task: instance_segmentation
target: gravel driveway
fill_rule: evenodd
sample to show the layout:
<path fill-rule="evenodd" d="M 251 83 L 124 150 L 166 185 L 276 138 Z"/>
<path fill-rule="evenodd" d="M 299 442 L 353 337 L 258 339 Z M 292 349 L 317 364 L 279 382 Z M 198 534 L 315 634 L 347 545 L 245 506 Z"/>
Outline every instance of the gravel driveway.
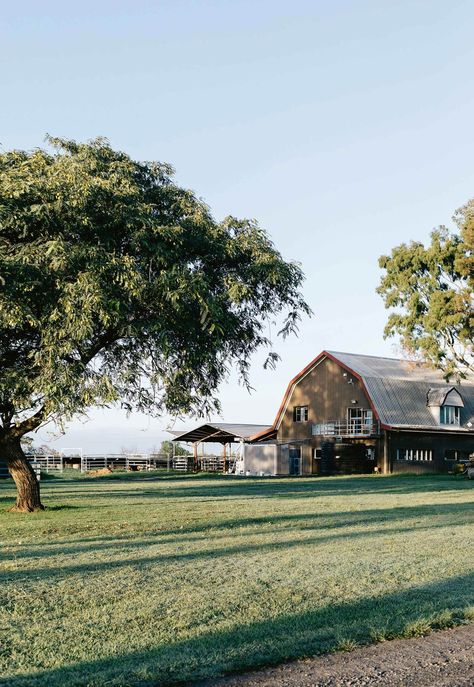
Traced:
<path fill-rule="evenodd" d="M 474 687 L 474 624 L 434 633 L 420 639 L 397 640 L 360 648 L 348 653 L 340 653 L 302 660 L 246 674 L 202 682 L 201 687 L 401 687 Z"/>

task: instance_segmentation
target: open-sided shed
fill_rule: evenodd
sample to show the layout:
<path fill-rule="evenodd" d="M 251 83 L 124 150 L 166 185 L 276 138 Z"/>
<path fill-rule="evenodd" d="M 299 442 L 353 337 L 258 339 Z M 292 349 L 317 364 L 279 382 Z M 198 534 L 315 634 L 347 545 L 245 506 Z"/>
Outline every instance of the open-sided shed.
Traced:
<path fill-rule="evenodd" d="M 198 467 L 198 448 L 200 444 L 208 444 L 217 443 L 222 445 L 222 469 L 225 472 L 229 466 L 229 460 L 228 447 L 237 444 L 241 445 L 253 442 L 255 437 L 261 435 L 265 430 L 270 429 L 268 425 L 224 423 L 216 423 L 205 423 L 185 432 L 171 432 L 174 436 L 172 441 L 181 442 L 192 443 L 194 459 L 196 468 Z"/>

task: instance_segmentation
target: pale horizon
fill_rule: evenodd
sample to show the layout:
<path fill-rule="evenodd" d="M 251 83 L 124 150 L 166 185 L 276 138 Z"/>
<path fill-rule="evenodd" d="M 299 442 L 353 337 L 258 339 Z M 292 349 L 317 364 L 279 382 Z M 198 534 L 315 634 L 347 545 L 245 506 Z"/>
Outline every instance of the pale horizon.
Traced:
<path fill-rule="evenodd" d="M 432 230 L 442 223 L 452 227 L 452 213 L 474 195 L 472 123 L 474 113 L 472 32 L 474 8 L 469 2 L 350 3 L 272 2 L 101 2 L 84 1 L 79 9 L 64 2 L 27 2 L 3 6 L 0 20 L 3 104 L 0 114 L 1 149 L 43 147 L 45 133 L 84 141 L 102 135 L 136 159 L 165 161 L 175 166 L 177 183 L 192 189 L 209 204 L 217 220 L 229 215 L 256 218 L 286 259 L 300 261 L 307 278 L 302 288 L 315 317 L 301 321 L 300 335 L 274 345 L 281 358 L 276 370 L 263 370 L 264 351 L 254 357 L 250 380 L 255 390 L 250 396 L 233 373 L 219 391 L 223 413 L 212 420 L 271 424 L 289 380 L 323 349 L 397 357 L 396 341 L 382 339 L 387 312 L 375 291 L 381 275 L 377 259 L 403 241 L 427 241 Z M 154 419 L 135 413 L 129 419 L 120 411 L 92 409 L 89 423 L 70 422 L 65 435 L 53 441 L 44 429 L 34 437 L 35 443 L 94 452 L 119 452 L 124 446 L 146 451 L 168 438 L 169 417 Z M 183 429 L 197 424 L 193 418 L 183 418 Z"/>

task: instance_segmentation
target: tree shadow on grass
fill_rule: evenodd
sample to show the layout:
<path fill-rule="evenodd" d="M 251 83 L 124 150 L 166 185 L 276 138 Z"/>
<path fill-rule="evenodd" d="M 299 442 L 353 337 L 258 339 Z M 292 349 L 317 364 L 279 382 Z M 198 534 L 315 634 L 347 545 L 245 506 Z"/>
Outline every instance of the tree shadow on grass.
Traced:
<path fill-rule="evenodd" d="M 266 513 L 265 515 L 246 518 L 242 517 L 199 523 L 174 529 L 155 529 L 148 533 L 144 532 L 84 538 L 65 541 L 60 539 L 52 545 L 27 543 L 15 545 L 17 559 L 41 559 L 59 555 L 70 555 L 99 552 L 110 550 L 139 550 L 147 546 L 154 546 L 158 544 L 183 543 L 198 541 L 203 541 L 203 534 L 209 534 L 209 539 L 214 541 L 221 536 L 232 536 L 233 532 L 241 539 L 245 536 L 269 535 L 269 526 L 274 534 L 305 532 L 309 530 L 330 531 L 356 527 L 370 527 L 380 525 L 380 534 L 418 529 L 431 529 L 439 527 L 452 527 L 474 523 L 474 509 L 470 501 L 459 503 L 442 503 L 351 511 L 342 511 L 327 513 L 294 513 L 281 515 L 277 513 Z M 53 506 L 47 510 L 72 510 L 84 508 L 81 506 Z M 431 523 L 434 517 L 442 517 L 443 521 L 439 525 Z M 383 525 L 390 523 L 401 523 L 393 529 L 388 529 Z M 416 517 L 417 527 L 411 527 L 407 524 Z M 419 519 L 430 520 L 427 524 Z M 264 528 L 256 531 L 251 528 Z"/>
<path fill-rule="evenodd" d="M 142 550 L 147 547 L 163 544 L 203 541 L 203 534 L 209 533 L 209 540 L 213 541 L 224 536 L 228 537 L 235 533 L 241 541 L 244 536 L 269 535 L 269 526 L 275 535 L 313 531 L 336 531 L 349 528 L 381 526 L 380 530 L 373 533 L 381 535 L 396 532 L 462 526 L 474 521 L 474 508 L 470 502 L 427 504 L 381 509 L 343 511 L 327 513 L 307 513 L 287 514 L 269 513 L 263 516 L 243 518 L 237 516 L 231 519 L 204 522 L 173 529 L 157 529 L 147 532 L 85 538 L 68 541 L 60 540 L 53 545 L 28 543 L 15 545 L 16 559 L 43 559 L 59 555 L 73 555 L 103 552 L 109 550 Z M 433 523 L 434 517 L 442 517 L 442 523 Z M 393 528 L 384 527 L 388 523 L 400 523 Z M 69 509 L 59 506 L 49 510 Z M 416 521 L 415 526 L 409 525 L 412 520 Z M 366 536 L 372 533 L 366 532 Z"/>
<path fill-rule="evenodd" d="M 147 648 L 113 655 L 113 648 L 105 645 L 99 649 L 105 656 L 59 668 L 31 671 L 22 675 L 9 675 L 0 685 L 7 687 L 83 687 L 87 685 L 115 687 L 158 687 L 211 677 L 335 650 L 343 641 L 366 643 L 378 639 L 421 634 L 432 628 L 444 627 L 463 621 L 463 609 L 474 604 L 474 573 L 472 573 L 386 595 L 366 598 L 350 603 L 329 604 L 322 608 L 258 621 L 219 630 L 203 631 L 199 636 L 161 645 L 150 644 Z"/>
<path fill-rule="evenodd" d="M 57 504 L 59 505 L 55 505 L 47 506 L 46 509 L 51 512 L 52 511 L 61 511 L 80 510 L 84 507 L 70 504 Z"/>
<path fill-rule="evenodd" d="M 60 481 L 48 485 L 48 495 L 54 494 L 56 489 L 62 489 L 65 497 L 69 494 L 72 498 L 105 499 L 115 499 L 128 498 L 133 500 L 140 498 L 165 500 L 188 499 L 198 498 L 200 501 L 224 499 L 239 499 L 254 497 L 270 499 L 277 498 L 293 499 L 342 496 L 346 494 L 352 496 L 371 494 L 414 494 L 419 493 L 467 490 L 474 488 L 473 484 L 466 480 L 444 475 L 390 475 L 386 476 L 358 476 L 323 478 L 310 477 L 296 478 L 244 478 L 228 476 L 215 477 L 211 480 L 192 476 L 171 479 L 166 482 L 160 479 L 146 482 L 126 481 L 94 483 L 92 490 L 82 481 L 68 485 Z"/>
<path fill-rule="evenodd" d="M 91 479 L 92 490 L 82 479 L 68 484 L 63 479 L 49 483 L 43 493 L 45 506 L 50 498 L 63 501 L 81 499 L 87 500 L 86 504 L 77 507 L 97 507 L 97 501 L 101 500 L 114 506 L 113 501 L 127 500 L 129 506 L 143 505 L 150 500 L 163 501 L 170 500 L 199 499 L 200 503 L 222 501 L 226 502 L 254 498 L 273 500 L 350 496 L 355 497 L 370 494 L 409 495 L 437 492 L 472 490 L 474 486 L 473 482 L 444 475 L 391 475 L 387 476 L 358 476 L 323 478 L 243 478 L 228 476 L 215 476 L 211 477 L 191 476 L 174 477 L 165 481 L 161 477 L 157 481 L 140 482 L 136 480 L 99 483 Z M 0 496 L 0 504 L 5 504 L 5 510 L 14 502 L 15 495 L 13 491 L 9 496 Z"/>
<path fill-rule="evenodd" d="M 406 509 L 402 509 L 403 515 L 398 514 L 400 520 L 392 527 L 385 526 L 375 530 L 360 529 L 353 531 L 354 526 L 362 528 L 382 522 L 394 522 L 394 509 L 377 510 L 378 519 L 370 511 L 357 521 L 357 513 L 342 513 L 344 519 L 321 525 L 294 526 L 274 530 L 275 537 L 270 541 L 255 541 L 248 543 L 242 540 L 242 533 L 238 531 L 238 542 L 235 546 L 215 547 L 220 537 L 213 536 L 207 541 L 200 537 L 186 536 L 162 542 L 159 537 L 143 538 L 126 542 L 117 538 L 112 542 L 88 548 L 59 546 L 44 557 L 41 550 L 29 557 L 27 551 L 15 551 L 15 562 L 26 559 L 36 561 L 34 568 L 7 570 L 0 574 L 0 581 L 6 583 L 14 580 L 47 579 L 52 582 L 72 574 L 98 574 L 131 566 L 136 567 L 213 559 L 243 555 L 251 555 L 300 547 L 317 546 L 341 540 L 371 539 L 395 535 L 408 534 L 417 531 L 425 532 L 441 528 L 448 528 L 452 531 L 457 527 L 463 527 L 473 520 L 472 504 L 438 504 L 417 510 L 413 517 L 414 522 L 410 523 Z M 196 541 L 208 545 L 203 549 L 166 554 L 156 552 L 157 546 Z M 52 566 L 47 562 L 48 555 L 75 556 L 82 555 L 93 555 L 94 562 L 80 563 L 76 561 L 72 564 Z M 108 550 L 129 557 L 100 561 L 96 560 L 97 555 Z M 317 532 L 316 536 L 298 537 L 298 533 L 309 532 Z M 442 523 L 432 522 L 433 515 L 443 515 Z M 255 538 L 261 533 L 254 531 L 247 533 Z M 266 530 L 261 534 L 267 537 L 273 533 Z M 45 559 L 45 568 L 38 564 Z M 420 522 L 420 517 L 425 517 L 425 522 Z"/>

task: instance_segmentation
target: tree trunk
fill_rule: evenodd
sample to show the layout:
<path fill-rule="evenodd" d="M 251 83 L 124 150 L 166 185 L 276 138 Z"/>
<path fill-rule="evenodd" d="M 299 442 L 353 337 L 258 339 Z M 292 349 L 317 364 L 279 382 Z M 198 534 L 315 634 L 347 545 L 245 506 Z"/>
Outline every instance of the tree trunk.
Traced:
<path fill-rule="evenodd" d="M 8 469 L 17 487 L 17 497 L 16 504 L 9 510 L 23 512 L 32 512 L 45 509 L 40 500 L 40 486 L 33 469 L 23 452 L 19 438 L 5 437 L 0 442 L 0 455 L 6 461 Z"/>

